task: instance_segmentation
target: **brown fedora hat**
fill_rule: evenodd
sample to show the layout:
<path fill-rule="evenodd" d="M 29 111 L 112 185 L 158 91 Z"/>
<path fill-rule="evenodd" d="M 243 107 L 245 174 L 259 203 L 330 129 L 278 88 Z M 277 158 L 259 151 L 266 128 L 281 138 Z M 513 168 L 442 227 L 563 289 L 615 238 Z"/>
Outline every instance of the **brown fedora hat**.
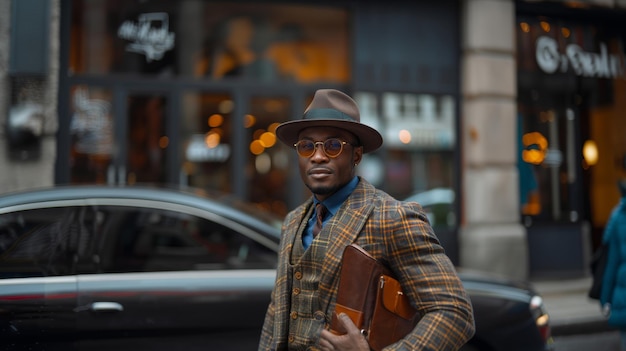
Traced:
<path fill-rule="evenodd" d="M 297 142 L 300 131 L 306 128 L 313 127 L 334 127 L 346 130 L 357 136 L 363 148 L 364 153 L 372 152 L 380 147 L 383 143 L 383 139 L 380 133 L 374 129 L 360 122 L 360 115 L 357 104 L 351 97 L 340 91 L 332 89 L 321 89 L 316 91 L 312 101 L 305 111 L 302 119 L 285 122 L 279 125 L 276 129 L 276 135 L 285 144 L 292 146 Z"/>

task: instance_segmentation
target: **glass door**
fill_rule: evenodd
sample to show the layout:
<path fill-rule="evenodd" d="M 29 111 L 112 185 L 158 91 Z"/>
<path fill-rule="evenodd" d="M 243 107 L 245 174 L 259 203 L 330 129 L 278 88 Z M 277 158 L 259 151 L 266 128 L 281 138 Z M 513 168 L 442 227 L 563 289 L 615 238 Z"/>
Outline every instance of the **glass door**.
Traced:
<path fill-rule="evenodd" d="M 164 183 L 169 180 L 167 171 L 169 162 L 168 149 L 171 145 L 167 126 L 168 98 L 164 93 L 136 92 L 129 93 L 121 90 L 84 85 L 74 87 L 71 91 L 70 154 L 70 182 L 74 184 L 81 183 L 106 184 Z"/>
<path fill-rule="evenodd" d="M 581 198 L 582 153 L 580 143 L 578 115 L 576 107 L 571 106 L 520 106 L 519 135 L 520 204 L 524 223 L 529 226 L 536 222 L 545 222 L 576 223 L 588 218 L 581 218 L 582 213 Z"/>
<path fill-rule="evenodd" d="M 163 94 L 133 93 L 126 98 L 126 125 L 127 123 L 125 162 L 120 163 L 127 166 L 118 169 L 118 175 L 121 175 L 117 182 L 132 184 L 139 183 L 152 183 L 161 184 L 167 182 L 167 168 L 168 163 L 167 150 L 170 145 L 170 140 L 166 127 L 166 115 L 168 99 Z"/>

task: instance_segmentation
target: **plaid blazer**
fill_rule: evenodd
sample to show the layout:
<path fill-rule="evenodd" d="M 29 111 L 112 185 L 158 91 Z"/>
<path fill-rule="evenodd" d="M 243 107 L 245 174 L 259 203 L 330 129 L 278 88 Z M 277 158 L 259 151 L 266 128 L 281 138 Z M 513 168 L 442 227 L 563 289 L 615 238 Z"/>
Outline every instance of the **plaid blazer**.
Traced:
<path fill-rule="evenodd" d="M 389 346 L 386 350 L 457 350 L 473 336 L 475 327 L 472 306 L 453 265 L 445 253 L 433 231 L 422 208 L 416 203 L 402 202 L 375 188 L 364 179 L 360 179 L 358 186 L 343 204 L 338 212 L 322 228 L 331 232 L 318 289 L 320 304 L 325 311 L 327 325 L 334 310 L 337 291 L 340 262 L 344 248 L 354 242 L 388 265 L 398 278 L 405 292 L 423 317 L 411 333 L 397 343 Z M 287 272 L 294 239 L 312 204 L 312 198 L 287 215 L 283 224 L 276 281 L 262 331 L 259 350 L 288 350 L 287 344 L 291 289 L 290 278 Z"/>

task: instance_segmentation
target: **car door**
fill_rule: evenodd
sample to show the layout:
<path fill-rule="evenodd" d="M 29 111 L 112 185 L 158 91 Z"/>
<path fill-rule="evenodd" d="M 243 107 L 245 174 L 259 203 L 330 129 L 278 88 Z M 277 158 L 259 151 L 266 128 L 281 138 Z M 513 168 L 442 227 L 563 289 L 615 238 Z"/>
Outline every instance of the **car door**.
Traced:
<path fill-rule="evenodd" d="M 72 349 L 76 321 L 75 316 L 77 285 L 74 274 L 74 263 L 77 247 L 77 236 L 80 230 L 77 226 L 77 219 L 81 214 L 81 207 L 65 207 L 48 204 L 27 204 L 11 209 L 2 209 L 0 216 L 0 335 L 3 345 L 8 345 L 15 349 Z"/>
<path fill-rule="evenodd" d="M 253 350 L 257 348 L 260 331 L 275 277 L 276 254 L 273 249 L 255 242 L 252 235 L 245 235 L 246 228 L 219 216 L 193 208 L 149 201 L 109 203 L 92 206 L 94 213 L 86 227 L 94 228 L 94 236 L 88 240 L 93 252 L 79 261 L 82 273 L 78 277 L 78 321 L 81 349 L 98 350 L 127 350 L 146 349 L 157 350 L 210 348 L 224 350 Z"/>

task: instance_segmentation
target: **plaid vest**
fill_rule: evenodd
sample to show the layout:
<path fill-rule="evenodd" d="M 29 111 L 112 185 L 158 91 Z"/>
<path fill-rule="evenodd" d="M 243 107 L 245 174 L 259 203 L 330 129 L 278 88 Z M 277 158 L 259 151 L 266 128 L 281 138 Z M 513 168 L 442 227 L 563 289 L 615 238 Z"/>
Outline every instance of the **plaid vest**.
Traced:
<path fill-rule="evenodd" d="M 289 270 L 291 285 L 291 306 L 289 316 L 288 350 L 315 350 L 322 329 L 325 325 L 326 321 L 325 311 L 321 310 L 320 302 L 318 296 L 318 286 L 328 242 L 328 233 L 325 226 L 305 252 L 302 242 L 302 237 L 307 221 L 303 221 L 293 244 Z"/>

